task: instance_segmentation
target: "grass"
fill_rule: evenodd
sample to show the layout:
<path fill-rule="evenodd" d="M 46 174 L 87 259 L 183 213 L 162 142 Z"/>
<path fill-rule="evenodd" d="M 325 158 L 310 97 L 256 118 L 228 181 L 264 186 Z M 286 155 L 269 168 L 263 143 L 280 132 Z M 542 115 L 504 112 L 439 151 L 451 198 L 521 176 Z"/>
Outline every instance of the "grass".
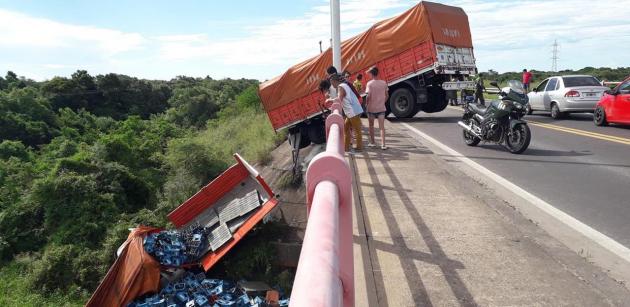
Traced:
<path fill-rule="evenodd" d="M 276 134 L 270 124 L 266 114 L 249 109 L 238 112 L 232 110 L 231 112 L 222 114 L 219 119 L 209 121 L 207 129 L 197 135 L 193 139 L 194 142 L 202 145 L 213 152 L 220 159 L 231 164 L 235 161 L 232 157 L 233 153 L 238 153 L 251 163 L 258 162 L 262 164 L 267 164 L 271 162 L 271 151 L 277 147 L 285 138 L 285 133 L 280 133 Z"/>
<path fill-rule="evenodd" d="M 278 187 L 283 189 L 288 188 L 293 189 L 297 189 L 302 185 L 303 181 L 303 176 L 301 171 L 296 174 L 296 176 L 294 176 L 292 171 L 290 170 L 288 171 L 284 171 L 281 175 L 278 180 Z"/>
<path fill-rule="evenodd" d="M 0 306 L 16 306 L 35 307 L 46 306 L 57 307 L 62 306 L 66 307 L 75 306 L 82 306 L 88 297 L 73 297 L 56 293 L 49 295 L 43 295 L 33 291 L 29 290 L 29 282 L 28 277 L 29 267 L 27 263 L 21 263 L 17 261 L 3 264 L 3 266 L 0 270 Z"/>

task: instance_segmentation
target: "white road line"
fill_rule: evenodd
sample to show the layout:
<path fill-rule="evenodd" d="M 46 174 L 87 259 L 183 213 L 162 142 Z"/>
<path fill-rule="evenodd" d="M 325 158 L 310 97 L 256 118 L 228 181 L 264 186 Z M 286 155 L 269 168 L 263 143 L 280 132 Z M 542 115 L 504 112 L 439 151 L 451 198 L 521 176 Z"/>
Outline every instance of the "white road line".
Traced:
<path fill-rule="evenodd" d="M 461 154 L 421 131 L 403 122 L 403 126 L 432 143 L 441 149 L 489 178 L 517 195 L 528 201 L 536 207 L 599 245 L 626 261 L 630 263 L 630 249 L 626 247 L 609 237 L 601 233 L 567 214 L 541 199 L 523 189 L 511 182 Z"/>

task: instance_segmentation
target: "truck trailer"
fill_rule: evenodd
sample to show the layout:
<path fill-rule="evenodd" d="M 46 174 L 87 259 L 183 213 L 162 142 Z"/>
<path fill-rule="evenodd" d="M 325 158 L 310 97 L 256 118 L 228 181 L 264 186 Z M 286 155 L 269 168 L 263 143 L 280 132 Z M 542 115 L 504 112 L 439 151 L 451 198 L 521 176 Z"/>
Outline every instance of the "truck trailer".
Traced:
<path fill-rule="evenodd" d="M 390 99 L 386 104 L 387 114 L 392 114 L 398 118 L 411 118 L 419 112 L 433 113 L 444 110 L 448 104 L 444 87 L 452 88 L 453 81 L 462 80 L 476 71 L 471 35 L 467 16 L 462 8 L 424 1 L 422 1 L 402 14 L 376 23 L 366 31 L 341 43 L 341 60 L 343 68 L 338 71 L 347 71 L 351 73 L 351 81 L 359 74 L 364 74 L 363 82 L 369 81 L 369 75 L 364 72 L 374 65 L 380 70 L 379 77 L 388 83 Z M 332 63 L 332 51 L 330 47 L 325 52 L 293 66 L 281 75 L 260 84 L 259 93 L 263 106 L 275 131 L 288 129 L 289 140 L 295 149 L 303 148 L 312 143 L 320 144 L 325 142 L 324 121 L 325 109 L 323 105 L 326 97 L 317 89 L 320 81 L 327 77 L 326 70 Z"/>

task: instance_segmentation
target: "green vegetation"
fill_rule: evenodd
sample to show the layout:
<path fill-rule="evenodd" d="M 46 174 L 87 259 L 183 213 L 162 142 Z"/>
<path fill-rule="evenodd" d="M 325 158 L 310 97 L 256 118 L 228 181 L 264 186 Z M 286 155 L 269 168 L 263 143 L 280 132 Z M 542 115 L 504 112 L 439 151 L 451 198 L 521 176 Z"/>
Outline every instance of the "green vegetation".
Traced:
<path fill-rule="evenodd" d="M 67 306 L 83 305 L 113 262 L 116 249 L 128 235 L 128 228 L 141 224 L 167 228 L 166 214 L 233 163 L 232 153 L 238 152 L 250 161 L 270 162 L 270 152 L 284 136 L 274 133 L 260 105 L 256 91 L 257 80 L 242 80 L 179 77 L 169 81 L 142 80 L 124 75 L 112 74 L 92 76 L 80 69 L 69 78 L 58 77 L 42 82 L 36 82 L 8 72 L 4 78 L 0 77 L 0 306 Z M 269 263 L 266 258 L 257 263 Z"/>
<path fill-rule="evenodd" d="M 545 79 L 552 76 L 577 74 L 582 75 L 592 75 L 600 80 L 613 81 L 621 81 L 630 76 L 630 67 L 608 68 L 604 67 L 598 68 L 590 67 L 586 67 L 578 70 L 564 70 L 556 72 L 548 71 L 531 70 L 533 77 L 532 84 L 534 85 L 538 84 Z M 487 72 L 480 73 L 483 77 L 487 88 L 491 85 L 489 85 L 490 80 L 496 80 L 502 85 L 506 84 L 508 80 L 522 80 L 522 70 L 515 72 L 498 73 L 491 69 Z"/>

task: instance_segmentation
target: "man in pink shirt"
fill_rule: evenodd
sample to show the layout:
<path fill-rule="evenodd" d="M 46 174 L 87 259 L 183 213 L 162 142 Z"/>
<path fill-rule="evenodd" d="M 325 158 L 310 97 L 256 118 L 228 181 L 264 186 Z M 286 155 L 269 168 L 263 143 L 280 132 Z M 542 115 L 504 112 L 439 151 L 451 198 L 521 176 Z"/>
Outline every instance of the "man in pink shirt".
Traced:
<path fill-rule="evenodd" d="M 532 73 L 528 71 L 526 70 L 528 69 L 523 69 L 522 82 L 525 90 L 527 91 L 529 90 L 529 86 L 532 78 Z"/>
<path fill-rule="evenodd" d="M 368 70 L 368 72 L 372 78 L 366 85 L 366 106 L 368 115 L 369 127 L 369 142 L 368 147 L 375 147 L 374 128 L 374 119 L 378 118 L 381 140 L 381 149 L 385 150 L 387 147 L 385 144 L 385 133 L 384 122 L 386 110 L 385 104 L 388 99 L 388 86 L 386 82 L 378 78 L 378 67 L 373 67 Z"/>

